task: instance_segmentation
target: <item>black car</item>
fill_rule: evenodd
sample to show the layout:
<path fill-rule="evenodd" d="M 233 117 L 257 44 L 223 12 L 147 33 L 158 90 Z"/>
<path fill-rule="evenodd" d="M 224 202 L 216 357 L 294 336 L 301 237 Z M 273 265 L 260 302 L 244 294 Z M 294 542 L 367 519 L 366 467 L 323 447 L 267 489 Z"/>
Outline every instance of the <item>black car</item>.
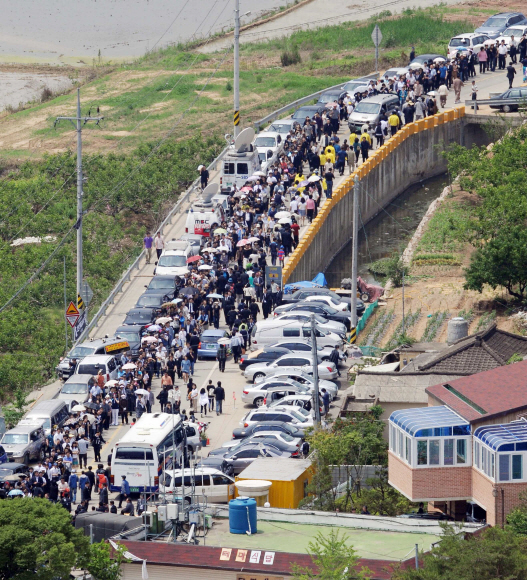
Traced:
<path fill-rule="evenodd" d="M 339 322 L 345 325 L 348 331 L 351 329 L 351 314 L 348 312 L 341 312 L 324 303 L 320 302 L 320 303 L 308 301 L 309 302 L 301 301 L 301 302 L 280 306 L 274 311 L 275 315 L 278 315 L 285 312 L 297 311 L 312 312 L 332 321 Z M 362 304 L 362 312 L 359 312 L 359 303 L 357 306 L 357 314 L 361 314 L 364 310 L 364 304 Z"/>
<path fill-rule="evenodd" d="M 242 439 L 251 435 L 259 431 L 280 431 L 288 434 L 294 437 L 304 438 L 304 430 L 291 424 L 277 421 L 263 421 L 249 426 L 250 427 L 241 427 L 233 429 L 233 439 Z"/>
<path fill-rule="evenodd" d="M 175 276 L 165 275 L 155 275 L 152 279 L 146 288 L 148 292 L 152 292 L 156 293 L 161 291 L 165 293 L 167 300 L 172 300 L 178 294 L 179 288 Z"/>
<path fill-rule="evenodd" d="M 159 312 L 159 308 L 149 308 L 145 307 L 143 308 L 134 308 L 130 310 L 127 314 L 123 324 L 127 326 L 132 325 L 139 325 L 143 326 L 148 325 L 153 323 L 158 316 Z"/>
<path fill-rule="evenodd" d="M 162 291 L 147 291 L 139 298 L 134 308 L 157 308 L 160 313 L 161 311 L 161 305 L 164 303 L 170 301 L 166 294 Z"/>
<path fill-rule="evenodd" d="M 223 456 L 228 452 L 236 450 L 236 451 L 241 450 L 244 446 L 257 444 L 268 445 L 272 446 L 282 451 L 290 453 L 292 457 L 298 457 L 298 448 L 296 445 L 290 444 L 272 437 L 259 437 L 255 439 L 245 438 L 238 441 L 232 440 L 233 447 L 228 448 L 222 447 L 209 451 L 209 457 Z"/>
<path fill-rule="evenodd" d="M 0 482 L 4 481 L 4 478 L 12 476 L 16 474 L 28 474 L 28 466 L 22 463 L 16 463 L 12 462 L 10 463 L 4 463 L 0 464 Z"/>
<path fill-rule="evenodd" d="M 131 358 L 136 359 L 139 355 L 139 351 L 141 347 L 141 340 L 146 331 L 148 324 L 132 324 L 130 325 L 125 325 L 118 327 L 115 333 L 115 337 L 127 341 L 130 346 Z"/>
<path fill-rule="evenodd" d="M 319 97 L 317 104 L 326 107 L 328 103 L 337 102 L 338 104 L 339 99 L 345 97 L 348 92 L 341 89 L 332 89 L 322 93 Z"/>
<path fill-rule="evenodd" d="M 292 119 L 297 121 L 300 125 L 304 124 L 306 117 L 312 119 L 316 113 L 322 114 L 325 108 L 325 104 L 319 104 L 315 105 L 305 106 L 299 108 L 292 116 Z"/>
<path fill-rule="evenodd" d="M 485 104 L 488 104 L 491 108 L 500 110 L 506 113 L 516 111 L 517 111 L 521 105 L 524 109 L 527 105 L 527 87 L 511 88 L 498 96 L 485 100 Z"/>
<path fill-rule="evenodd" d="M 221 456 L 217 457 L 216 456 L 203 458 L 196 464 L 196 469 L 203 467 L 215 468 L 232 477 L 234 476 L 234 467 L 232 463 L 227 461 Z"/>
<path fill-rule="evenodd" d="M 240 360 L 239 367 L 243 371 L 250 365 L 255 363 L 268 362 L 276 360 L 283 355 L 290 352 L 287 348 L 264 346 L 262 349 L 244 354 Z"/>

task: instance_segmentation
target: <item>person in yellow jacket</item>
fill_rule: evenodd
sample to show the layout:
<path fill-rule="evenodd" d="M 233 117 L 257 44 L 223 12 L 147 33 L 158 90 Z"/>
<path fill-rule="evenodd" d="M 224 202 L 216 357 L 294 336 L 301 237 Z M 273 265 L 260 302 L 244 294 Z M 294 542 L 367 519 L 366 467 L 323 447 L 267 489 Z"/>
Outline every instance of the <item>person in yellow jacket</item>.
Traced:
<path fill-rule="evenodd" d="M 322 150 L 319 155 L 320 163 L 320 167 L 324 167 L 327 160 L 326 157 L 324 150 Z"/>
<path fill-rule="evenodd" d="M 359 142 L 362 142 L 363 140 L 367 140 L 371 148 L 372 142 L 372 140 L 370 135 L 367 131 L 363 131 L 363 132 L 360 137 Z"/>
<path fill-rule="evenodd" d="M 359 137 L 358 133 L 352 132 L 349 137 L 349 142 L 351 147 L 355 141 L 355 139 Z"/>
<path fill-rule="evenodd" d="M 401 121 L 396 108 L 391 114 L 388 119 L 388 124 L 390 127 L 392 137 L 394 135 L 395 135 L 401 123 Z"/>
<path fill-rule="evenodd" d="M 305 180 L 305 177 L 302 175 L 304 174 L 297 174 L 294 181 L 295 186 L 298 186 L 299 183 Z M 297 188 L 298 193 L 302 194 L 301 193 L 305 190 L 305 187 L 299 187 L 301 188 Z"/>
<path fill-rule="evenodd" d="M 334 147 L 332 145 L 328 145 L 325 149 L 326 158 L 326 162 L 328 159 L 331 163 L 335 164 L 335 159 L 336 155 Z"/>

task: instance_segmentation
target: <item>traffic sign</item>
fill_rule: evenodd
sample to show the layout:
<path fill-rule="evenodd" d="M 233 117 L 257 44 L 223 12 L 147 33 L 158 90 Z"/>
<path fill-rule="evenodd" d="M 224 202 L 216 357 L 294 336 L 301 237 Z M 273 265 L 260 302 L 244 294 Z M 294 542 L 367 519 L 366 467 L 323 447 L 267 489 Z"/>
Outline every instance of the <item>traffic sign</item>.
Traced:
<path fill-rule="evenodd" d="M 85 329 L 87 325 L 87 310 L 84 310 L 77 320 L 77 322 L 73 329 L 74 340 L 77 341 Z"/>
<path fill-rule="evenodd" d="M 375 47 L 376 47 L 380 46 L 383 37 L 380 29 L 378 25 L 375 25 L 375 28 L 373 29 L 371 37 Z"/>
<path fill-rule="evenodd" d="M 68 323 L 69 323 L 72 328 L 74 328 L 80 316 L 80 312 L 79 311 L 73 302 L 70 302 L 69 306 L 67 307 L 65 315 Z"/>
<path fill-rule="evenodd" d="M 87 282 L 83 282 L 82 284 L 81 291 L 81 295 L 83 300 L 87 307 L 88 306 L 89 306 L 93 296 L 93 292 L 91 288 Z"/>

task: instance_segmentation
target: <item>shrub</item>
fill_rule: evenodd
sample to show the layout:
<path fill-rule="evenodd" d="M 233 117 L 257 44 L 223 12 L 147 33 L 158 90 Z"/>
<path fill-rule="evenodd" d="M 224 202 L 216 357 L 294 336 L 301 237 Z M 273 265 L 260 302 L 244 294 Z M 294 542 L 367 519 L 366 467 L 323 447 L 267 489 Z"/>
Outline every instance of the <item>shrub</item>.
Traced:
<path fill-rule="evenodd" d="M 290 50 L 287 49 L 281 53 L 281 63 L 283 67 L 291 66 L 292 65 L 301 63 L 301 57 L 297 46 L 296 46 Z"/>

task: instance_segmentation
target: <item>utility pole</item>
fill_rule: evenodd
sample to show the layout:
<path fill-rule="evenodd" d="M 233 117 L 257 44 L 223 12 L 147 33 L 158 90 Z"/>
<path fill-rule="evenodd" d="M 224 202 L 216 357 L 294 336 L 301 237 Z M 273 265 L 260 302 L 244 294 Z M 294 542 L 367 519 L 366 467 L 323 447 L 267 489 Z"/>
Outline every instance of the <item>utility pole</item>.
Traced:
<path fill-rule="evenodd" d="M 404 336 L 405 332 L 405 318 L 404 299 L 404 289 L 405 291 L 404 282 L 404 260 L 403 262 L 401 257 L 402 265 L 402 333 Z"/>
<path fill-rule="evenodd" d="M 68 308 L 67 297 L 66 272 L 66 256 L 64 256 L 64 302 L 65 324 L 65 351 L 67 354 L 68 350 L 68 324 L 66 316 L 67 306 Z"/>
<path fill-rule="evenodd" d="M 105 117 L 91 117 L 90 114 L 86 117 L 81 117 L 80 92 L 80 87 L 77 90 L 77 113 L 76 117 L 57 117 L 54 124 L 55 127 L 61 120 L 70 121 L 75 127 L 77 134 L 77 221 L 75 225 L 77 232 L 77 305 L 82 305 L 81 295 L 83 280 L 83 249 L 82 230 L 83 208 L 83 183 L 82 160 L 82 127 L 90 121 L 96 121 L 97 125 Z"/>
<path fill-rule="evenodd" d="M 233 116 L 234 128 L 234 138 L 236 139 L 240 131 L 240 115 L 239 111 L 240 107 L 239 96 L 239 48 L 240 26 L 240 0 L 235 0 L 235 11 L 234 18 L 235 16 L 234 31 L 234 112 Z"/>
<path fill-rule="evenodd" d="M 311 337 L 312 345 L 313 367 L 314 389 L 314 397 L 315 419 L 315 424 L 319 426 L 321 422 L 320 411 L 319 381 L 318 370 L 318 357 L 316 335 L 316 323 L 315 316 L 313 313 L 311 316 Z"/>
<path fill-rule="evenodd" d="M 351 326 L 356 330 L 357 324 L 357 289 L 358 267 L 358 222 L 359 200 L 359 179 L 357 174 L 354 179 L 353 198 L 353 213 L 352 236 L 352 272 L 351 277 L 352 281 L 351 310 Z"/>

